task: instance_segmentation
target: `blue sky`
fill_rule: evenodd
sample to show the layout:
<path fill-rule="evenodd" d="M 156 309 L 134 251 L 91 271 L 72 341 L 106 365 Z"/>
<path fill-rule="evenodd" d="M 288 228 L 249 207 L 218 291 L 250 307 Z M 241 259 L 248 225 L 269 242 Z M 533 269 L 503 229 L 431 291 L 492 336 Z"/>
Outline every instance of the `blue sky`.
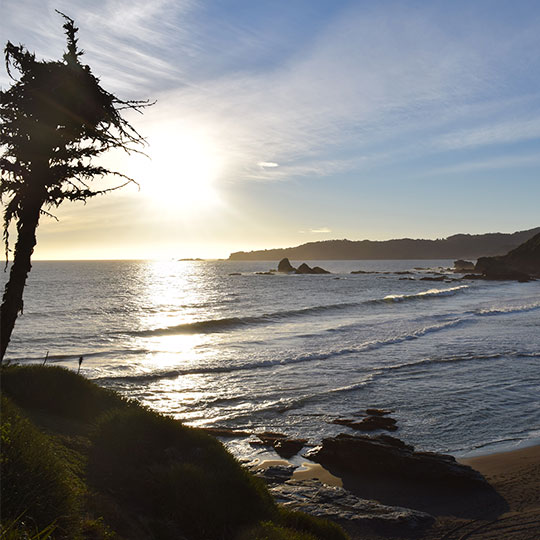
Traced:
<path fill-rule="evenodd" d="M 101 79 L 104 87 L 125 98 L 158 100 L 143 116 L 133 115 L 129 119 L 148 138 L 151 161 L 109 155 L 106 163 L 135 177 L 142 185 L 84 205 L 68 204 L 56 211 L 61 222 L 43 219 L 38 235 L 37 258 L 129 258 L 203 256 L 226 256 L 233 250 L 288 246 L 314 240 L 408 237 L 438 238 L 459 232 L 516 231 L 540 225 L 540 3 L 536 1 L 398 1 L 170 1 L 3 0 L 1 41 L 21 42 L 44 58 L 59 58 L 65 45 L 56 8 L 76 19 L 84 59 Z M 0 78 L 3 89 L 10 83 L 4 71 Z"/>

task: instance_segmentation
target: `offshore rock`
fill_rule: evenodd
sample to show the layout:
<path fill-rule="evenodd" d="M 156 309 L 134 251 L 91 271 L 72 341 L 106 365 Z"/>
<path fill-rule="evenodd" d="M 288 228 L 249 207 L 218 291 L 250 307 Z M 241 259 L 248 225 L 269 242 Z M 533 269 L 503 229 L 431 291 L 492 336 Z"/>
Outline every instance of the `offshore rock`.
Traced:
<path fill-rule="evenodd" d="M 306 263 L 302 263 L 296 270 L 296 273 L 299 274 L 310 274 L 312 273 L 312 269 Z"/>
<path fill-rule="evenodd" d="M 395 411 L 387 409 L 369 408 L 365 410 L 366 414 L 372 416 L 385 416 L 390 414 Z"/>
<path fill-rule="evenodd" d="M 296 481 L 290 480 L 282 484 L 271 486 L 270 490 L 277 502 L 288 508 L 301 511 L 315 516 L 336 521 L 345 526 L 357 526 L 373 528 L 388 528 L 412 531 L 430 525 L 434 519 L 428 514 L 407 508 L 387 506 L 374 501 L 360 498 L 343 488 L 335 486 L 329 486 L 313 480 Z"/>
<path fill-rule="evenodd" d="M 454 261 L 454 272 L 459 272 L 457 273 L 466 272 L 470 272 L 474 271 L 476 265 L 472 262 L 461 259 L 457 259 L 459 260 Z"/>
<path fill-rule="evenodd" d="M 435 277 L 428 276 L 419 278 L 421 279 L 419 280 L 426 281 L 444 281 L 448 278 L 446 276 L 442 275 Z"/>
<path fill-rule="evenodd" d="M 295 273 L 298 274 L 330 274 L 330 272 L 318 266 L 313 268 L 309 267 L 306 263 L 302 263 L 298 268 Z"/>
<path fill-rule="evenodd" d="M 398 429 L 395 419 L 388 417 L 383 414 L 374 414 L 376 415 L 369 416 L 359 421 L 351 419 L 341 419 L 341 418 L 333 420 L 332 423 L 346 426 L 359 431 L 373 431 L 378 430 L 395 431 Z"/>
<path fill-rule="evenodd" d="M 296 270 L 291 264 L 288 258 L 284 258 L 279 262 L 278 267 L 278 272 L 288 273 L 293 272 Z"/>

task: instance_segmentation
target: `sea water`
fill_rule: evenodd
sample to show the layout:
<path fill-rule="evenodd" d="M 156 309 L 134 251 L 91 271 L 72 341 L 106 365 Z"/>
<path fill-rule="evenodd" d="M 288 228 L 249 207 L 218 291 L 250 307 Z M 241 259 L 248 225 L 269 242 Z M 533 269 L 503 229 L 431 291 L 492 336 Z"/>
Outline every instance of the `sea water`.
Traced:
<path fill-rule="evenodd" d="M 338 418 L 359 418 L 367 407 L 390 409 L 400 428 L 396 435 L 421 449 L 462 455 L 538 442 L 540 434 L 540 281 L 527 283 L 456 280 L 459 276 L 448 271 L 451 261 L 307 261 L 333 272 L 327 275 L 302 275 L 266 274 L 277 262 L 189 261 L 119 261 L 35 262 L 25 290 L 24 313 L 17 322 L 6 358 L 19 363 L 47 363 L 77 370 L 79 357 L 83 355 L 82 375 L 193 426 L 226 427 L 256 432 L 269 430 L 309 439 L 310 443 L 351 429 L 331 422 Z M 232 440 L 229 447 L 240 456 L 258 452 L 246 442 Z M 446 275 L 445 281 L 425 281 L 422 277 L 436 277 Z M 350 274 L 358 269 L 368 273 Z"/>

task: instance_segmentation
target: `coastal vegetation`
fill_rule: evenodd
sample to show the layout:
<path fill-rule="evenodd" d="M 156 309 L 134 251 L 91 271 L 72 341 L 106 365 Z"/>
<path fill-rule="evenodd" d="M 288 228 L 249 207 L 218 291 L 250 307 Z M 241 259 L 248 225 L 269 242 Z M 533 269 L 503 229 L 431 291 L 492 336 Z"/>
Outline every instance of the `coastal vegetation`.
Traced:
<path fill-rule="evenodd" d="M 270 495 L 263 480 L 253 476 L 230 455 L 214 437 L 149 410 L 61 367 L 27 366 L 5 366 L 2 370 L 1 466 L 2 538 L 139 539 L 175 539 L 344 540 L 346 536 L 334 523 L 278 507 Z"/>

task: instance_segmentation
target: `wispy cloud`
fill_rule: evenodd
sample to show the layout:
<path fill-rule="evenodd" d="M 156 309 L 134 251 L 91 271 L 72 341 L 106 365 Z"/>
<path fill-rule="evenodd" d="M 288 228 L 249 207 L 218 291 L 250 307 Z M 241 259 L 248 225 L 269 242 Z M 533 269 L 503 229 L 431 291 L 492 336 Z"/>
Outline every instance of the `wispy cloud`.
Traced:
<path fill-rule="evenodd" d="M 457 29 L 446 11 L 398 6 L 353 4 L 328 22 L 312 39 L 290 48 L 290 53 L 265 69 L 254 61 L 248 66 L 248 53 L 264 56 L 281 41 L 274 36 L 226 19 L 210 20 L 211 6 L 191 0 L 104 0 L 90 4 L 83 0 L 49 0 L 37 4 L 34 0 L 4 0 L 3 8 L 9 23 L 9 39 L 22 42 L 55 58 L 65 45 L 55 7 L 76 19 L 88 61 L 107 87 L 127 97 L 156 97 L 159 104 L 146 114 L 142 125 L 175 124 L 180 131 L 201 125 L 226 160 L 222 176 L 227 179 L 280 180 L 302 176 L 327 176 L 404 158 L 525 141 L 540 138 L 540 116 L 531 116 L 519 101 L 521 92 L 530 107 L 538 107 L 538 95 L 527 86 L 531 71 L 538 70 L 538 58 L 525 52 L 540 47 L 538 20 L 532 19 L 509 39 L 499 39 L 500 28 L 487 17 L 471 17 Z M 26 29 L 32 19 L 32 34 Z"/>
<path fill-rule="evenodd" d="M 479 28 L 471 28 L 469 34 L 457 38 L 437 20 L 413 10 L 374 10 L 368 13 L 353 9 L 334 21 L 313 44 L 270 71 L 242 71 L 202 80 L 198 84 L 175 89 L 160 97 L 169 118 L 177 117 L 179 127 L 189 122 L 207 126 L 229 159 L 227 177 L 238 179 L 276 180 L 307 175 L 329 175 L 362 167 L 376 155 L 385 160 L 400 158 L 404 153 L 417 155 L 526 140 L 540 136 L 537 118 L 525 120 L 515 117 L 524 111 L 506 107 L 509 97 L 501 91 L 505 84 L 500 73 L 509 63 L 508 43 L 498 46 Z M 280 169 L 260 166 L 270 155 Z M 517 37 L 512 46 L 517 50 L 523 45 Z"/>

